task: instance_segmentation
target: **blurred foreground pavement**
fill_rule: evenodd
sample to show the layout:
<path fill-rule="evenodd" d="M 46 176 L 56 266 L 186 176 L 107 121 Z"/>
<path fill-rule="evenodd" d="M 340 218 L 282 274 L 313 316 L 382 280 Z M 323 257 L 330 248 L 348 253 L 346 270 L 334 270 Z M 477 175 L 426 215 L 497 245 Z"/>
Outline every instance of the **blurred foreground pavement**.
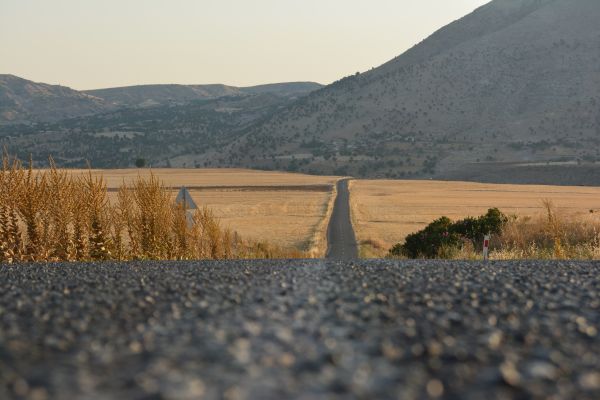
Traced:
<path fill-rule="evenodd" d="M 349 398 L 382 399 L 446 398 L 477 399 L 547 398 L 564 399 L 600 399 L 600 263 L 584 262 L 515 261 L 486 264 L 450 261 L 368 261 L 342 262 L 307 260 L 303 261 L 160 262 L 0 266 L 0 398 L 5 399 L 278 399 Z"/>

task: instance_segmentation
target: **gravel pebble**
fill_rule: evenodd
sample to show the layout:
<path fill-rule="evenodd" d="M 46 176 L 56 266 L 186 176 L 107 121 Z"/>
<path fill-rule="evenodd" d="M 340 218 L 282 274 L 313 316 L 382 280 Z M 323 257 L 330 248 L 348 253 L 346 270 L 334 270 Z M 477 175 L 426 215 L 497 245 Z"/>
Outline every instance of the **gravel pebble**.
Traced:
<path fill-rule="evenodd" d="M 529 261 L 488 263 L 444 261 L 354 261 L 297 260 L 293 261 L 162 262 L 24 265 L 0 266 L 0 399 L 233 399 L 415 399 L 424 398 L 497 399 L 501 398 L 600 399 L 600 264 L 592 262 L 561 262 Z"/>

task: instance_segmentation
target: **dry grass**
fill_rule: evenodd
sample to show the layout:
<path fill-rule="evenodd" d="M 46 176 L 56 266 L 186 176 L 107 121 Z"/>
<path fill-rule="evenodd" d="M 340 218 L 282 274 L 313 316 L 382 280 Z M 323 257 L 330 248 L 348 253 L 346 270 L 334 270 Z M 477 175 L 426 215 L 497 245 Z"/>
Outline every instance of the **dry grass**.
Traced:
<path fill-rule="evenodd" d="M 123 179 L 117 188 L 116 181 L 111 181 L 113 186 L 109 188 L 102 174 L 97 172 L 65 171 L 54 168 L 39 171 L 23 168 L 21 162 L 4 155 L 0 175 L 0 262 L 31 261 L 59 261 L 153 259 L 161 260 L 174 259 L 284 258 L 308 257 L 307 252 L 275 245 L 264 240 L 244 239 L 228 227 L 224 227 L 216 214 L 205 204 L 191 215 L 175 204 L 173 191 L 166 188 L 159 178 L 150 172 Z M 109 200 L 109 189 L 113 189 L 112 193 Z"/>
<path fill-rule="evenodd" d="M 119 187 L 124 181 L 131 183 L 139 176 L 146 179 L 152 174 L 163 182 L 165 186 L 178 188 L 182 186 L 195 187 L 248 186 L 290 186 L 333 185 L 339 177 L 325 176 L 316 176 L 292 173 L 269 171 L 262 171 L 243 169 L 187 169 L 165 168 L 163 169 L 126 169 L 92 170 L 92 175 L 100 175 L 104 177 L 109 188 Z M 88 170 L 69 170 L 70 173 L 79 174 L 87 174 Z"/>
<path fill-rule="evenodd" d="M 494 239 L 490 257 L 496 259 L 600 259 L 600 220 L 592 214 L 582 215 L 570 215 L 557 210 L 552 202 L 545 199 L 542 203 L 545 212 L 532 217 L 513 217 L 499 236 Z"/>
<path fill-rule="evenodd" d="M 335 184 L 339 178 L 331 176 L 315 176 L 291 173 L 240 169 L 123 169 L 119 170 L 92 170 L 92 175 L 100 175 L 105 178 L 109 189 L 117 188 L 124 182 L 132 182 L 139 176 L 147 178 L 152 174 L 162 181 L 167 188 L 172 188 L 170 194 L 174 197 L 181 186 L 188 187 L 193 198 L 198 205 L 210 208 L 224 227 L 237 232 L 246 239 L 257 241 L 265 241 L 282 248 L 298 249 L 313 257 L 322 257 L 326 251 L 326 231 L 335 196 Z M 70 170 L 69 173 L 76 175 L 87 174 L 85 170 Z M 116 193 L 110 193 L 111 201 L 116 198 Z"/>
<path fill-rule="evenodd" d="M 234 229 L 245 237 L 257 240 L 265 240 L 283 247 L 296 248 L 308 251 L 312 251 L 314 256 L 322 256 L 326 250 L 316 237 L 324 236 L 328 219 L 328 207 L 331 196 L 331 192 L 295 191 L 254 191 L 222 190 L 191 190 L 190 192 L 197 204 L 209 207 L 220 220 L 223 226 Z"/>
<path fill-rule="evenodd" d="M 556 210 L 552 202 L 545 200 L 541 202 L 546 211 L 533 216 L 511 217 L 501 234 L 492 237 L 490 253 L 490 260 L 535 259 L 553 259 L 600 260 L 600 221 L 591 215 L 582 215 L 578 216 L 566 215 Z M 481 249 L 475 249 L 468 244 L 451 256 L 456 259 L 481 259 Z"/>
<path fill-rule="evenodd" d="M 552 202 L 556 213 L 565 221 L 584 221 L 588 225 L 600 222 L 600 188 L 590 187 L 539 186 L 531 185 L 502 185 L 459 182 L 360 180 L 351 182 L 351 198 L 352 218 L 358 241 L 366 248 L 362 253 L 374 257 L 384 256 L 392 245 L 403 241 L 406 236 L 423 228 L 432 221 L 444 215 L 454 220 L 466 217 L 484 214 L 489 208 L 496 207 L 505 213 L 533 219 L 546 218 L 547 212 L 542 201 L 546 199 Z M 379 249 L 368 244 L 377 242 Z"/>
<path fill-rule="evenodd" d="M 65 173 L 78 179 L 85 176 L 102 177 L 107 186 L 109 203 L 114 205 L 119 203 L 118 188 L 124 184 L 131 185 L 140 178 L 144 180 L 155 178 L 163 183 L 169 195 L 173 200 L 181 186 L 188 187 L 193 198 L 200 207 L 208 207 L 219 221 L 222 227 L 236 232 L 246 240 L 269 243 L 273 246 L 284 249 L 296 249 L 311 257 L 322 257 L 326 251 L 326 231 L 335 195 L 334 190 L 337 177 L 324 177 L 280 172 L 258 171 L 239 169 L 124 169 L 120 170 L 66 170 Z"/>
<path fill-rule="evenodd" d="M 326 211 L 319 222 L 314 228 L 310 241 L 308 243 L 308 252 L 311 257 L 316 258 L 323 258 L 326 254 L 328 245 L 327 232 L 328 227 L 333 211 L 335 200 L 337 196 L 337 189 L 335 184 L 332 186 L 328 201 L 323 209 Z"/>

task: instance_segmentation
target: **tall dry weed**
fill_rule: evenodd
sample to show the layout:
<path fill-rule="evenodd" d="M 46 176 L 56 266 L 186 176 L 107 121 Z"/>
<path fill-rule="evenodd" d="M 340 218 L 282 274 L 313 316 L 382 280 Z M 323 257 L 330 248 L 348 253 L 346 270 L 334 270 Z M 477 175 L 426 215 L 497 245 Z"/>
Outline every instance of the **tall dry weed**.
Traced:
<path fill-rule="evenodd" d="M 501 235 L 494 239 L 495 243 L 492 256 L 499 259 L 598 259 L 600 255 L 600 222 L 596 219 L 570 215 L 559 211 L 551 201 L 543 200 L 542 205 L 545 212 L 541 215 L 530 217 L 519 217 L 513 216 L 505 227 Z"/>
<path fill-rule="evenodd" d="M 292 258 L 305 257 L 306 253 L 280 248 L 270 244 L 243 240 L 238 234 L 222 227 L 210 209 L 202 208 L 193 213 L 174 203 L 169 192 L 152 173 L 149 178 L 138 177 L 131 185 L 123 184 L 116 195 L 116 199 L 111 205 L 105 179 L 92 175 L 91 170 L 79 177 L 59 169 L 51 158 L 48 171 L 35 171 L 31 162 L 26 169 L 20 161 L 4 154 L 2 158 L 2 170 L 0 176 L 0 262 L 37 261 L 85 261 L 153 259 L 160 260 L 255 258 Z"/>
<path fill-rule="evenodd" d="M 134 258 L 149 259 L 169 259 L 171 254 L 171 211 L 172 207 L 169 194 L 155 175 L 151 174 L 147 180 L 139 176 L 131 187 L 123 185 L 122 192 L 130 192 L 121 196 L 120 200 L 130 201 L 130 204 L 121 204 L 121 208 L 127 210 L 128 223 Z"/>
<path fill-rule="evenodd" d="M 48 249 L 46 245 L 43 241 L 43 229 L 48 222 L 43 218 L 47 205 L 46 201 L 47 191 L 46 173 L 33 172 L 33 163 L 30 159 L 29 167 L 23 176 L 23 180 L 21 184 L 21 189 L 18 194 L 16 209 L 25 226 L 26 230 L 25 253 L 24 258 L 33 261 L 43 260 L 48 258 Z"/>
<path fill-rule="evenodd" d="M 11 161 L 7 154 L 4 154 L 2 161 L 2 170 L 0 174 L 0 262 L 13 262 L 20 259 L 24 252 L 23 241 L 19 222 L 17 206 L 21 193 L 24 172 L 18 160 Z"/>
<path fill-rule="evenodd" d="M 73 244 L 70 227 L 74 216 L 75 194 L 75 186 L 65 171 L 59 171 L 56 167 L 52 158 L 49 163 L 51 167 L 48 173 L 47 184 L 47 194 L 45 214 L 49 220 L 48 227 L 50 235 L 49 238 L 49 246 L 52 250 L 51 257 L 66 260 L 70 259 L 73 252 Z"/>

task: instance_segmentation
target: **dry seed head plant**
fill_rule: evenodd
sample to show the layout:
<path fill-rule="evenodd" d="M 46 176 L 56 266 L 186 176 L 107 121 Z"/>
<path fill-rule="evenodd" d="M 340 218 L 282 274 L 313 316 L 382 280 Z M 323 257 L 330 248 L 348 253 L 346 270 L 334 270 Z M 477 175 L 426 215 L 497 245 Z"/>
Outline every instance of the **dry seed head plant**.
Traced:
<path fill-rule="evenodd" d="M 500 235 L 493 240 L 494 247 L 490 256 L 494 259 L 589 259 L 596 260 L 600 259 L 600 222 L 591 216 L 579 216 L 565 215 L 558 211 L 551 200 L 541 200 L 545 213 L 533 217 L 529 216 L 524 217 L 512 216 Z"/>
<path fill-rule="evenodd" d="M 153 175 L 142 177 L 121 186 L 114 204 L 109 203 L 106 182 L 103 177 L 91 172 L 77 176 L 57 168 L 51 159 L 49 170 L 35 171 L 31 161 L 26 169 L 19 159 L 4 154 L 2 158 L 2 172 L 0 176 L 0 263 L 42 261 L 161 260 L 218 259 L 245 258 L 298 258 L 308 256 L 304 252 L 286 249 L 266 243 L 243 240 L 238 234 L 222 227 L 210 209 L 204 207 L 192 213 L 173 202 L 167 188 Z"/>

